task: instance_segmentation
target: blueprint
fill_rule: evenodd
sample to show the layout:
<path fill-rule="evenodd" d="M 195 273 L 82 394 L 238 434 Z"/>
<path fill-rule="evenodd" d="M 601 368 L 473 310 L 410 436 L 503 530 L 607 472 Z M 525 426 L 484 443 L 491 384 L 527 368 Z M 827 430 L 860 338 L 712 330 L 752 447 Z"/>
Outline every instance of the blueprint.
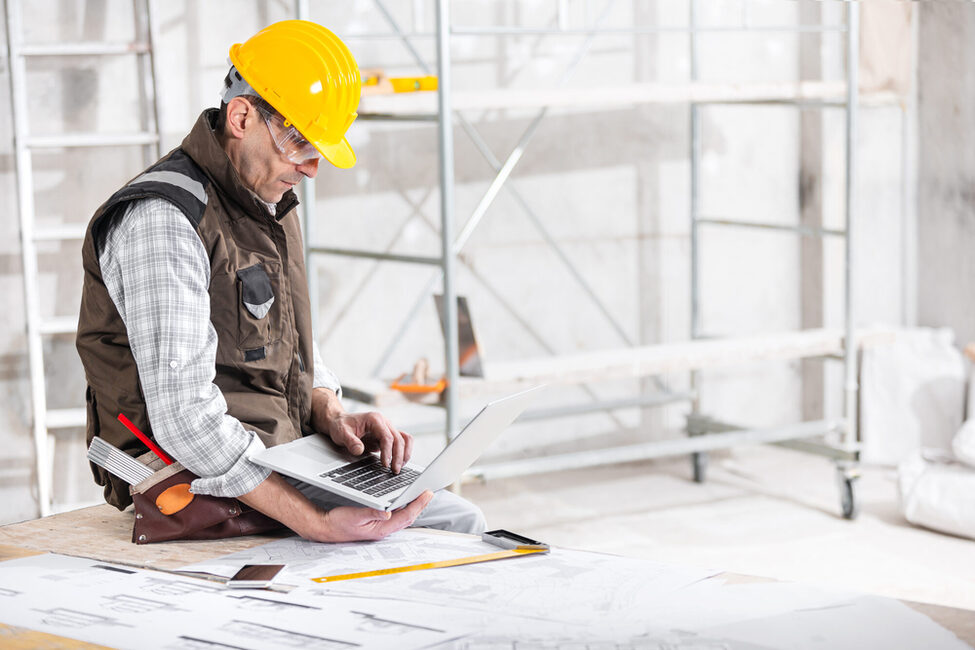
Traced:
<path fill-rule="evenodd" d="M 307 582 L 312 578 L 397 567 L 495 552 L 500 548 L 481 541 L 479 537 L 463 535 L 450 535 L 419 529 L 396 532 L 381 541 L 326 544 L 311 542 L 298 537 L 286 538 L 208 561 L 182 567 L 179 571 L 191 573 L 205 573 L 228 578 L 245 564 L 285 564 L 285 568 L 276 579 L 276 583 L 298 585 Z"/>
<path fill-rule="evenodd" d="M 642 621 L 648 608 L 665 604 L 673 592 L 713 575 L 712 571 L 676 567 L 645 561 L 587 552 L 553 549 L 550 554 L 525 556 L 501 561 L 453 567 L 446 569 L 419 571 L 324 584 L 310 583 L 292 592 L 313 602 L 315 598 L 356 594 L 392 597 L 408 601 L 480 612 L 573 624 L 610 617 L 620 626 L 627 621 Z"/>
<path fill-rule="evenodd" d="M 710 637 L 727 639 L 736 647 L 743 643 L 760 644 L 774 648 L 788 647 L 792 650 L 861 650 L 865 648 L 923 648 L 927 650 L 961 650 L 969 647 L 950 632 L 900 601 L 874 596 L 859 595 L 849 600 L 841 600 L 831 605 L 793 611 L 763 618 L 750 618 L 718 626 L 698 627 L 697 631 Z M 801 585 L 762 585 L 767 588 L 767 598 L 774 598 L 781 592 L 803 590 Z M 733 588 L 728 596 L 734 598 L 735 592 Z"/>
<path fill-rule="evenodd" d="M 245 564 L 286 564 L 274 583 L 296 587 L 299 594 L 312 598 L 325 594 L 360 594 L 480 610 L 489 603 L 496 613 L 504 610 L 521 614 L 533 612 L 547 618 L 551 598 L 557 594 L 562 601 L 577 601 L 587 610 L 595 597 L 600 597 L 602 611 L 613 611 L 648 605 L 649 599 L 666 597 L 671 592 L 714 575 L 716 571 L 681 567 L 590 552 L 554 549 L 549 554 L 524 556 L 493 562 L 336 582 L 325 585 L 313 582 L 312 578 L 392 568 L 496 552 L 500 549 L 473 536 L 447 535 L 414 528 L 396 533 L 380 541 L 368 543 L 317 544 L 295 537 L 279 540 L 207 562 L 181 567 L 181 571 L 230 576 Z M 564 618 L 575 618 L 575 612 L 566 610 Z"/>
<path fill-rule="evenodd" d="M 422 531 L 404 531 L 378 543 L 314 544 L 296 538 L 280 540 L 189 569 L 231 573 L 245 563 L 285 563 L 290 590 L 228 589 L 219 583 L 168 573 L 136 569 L 85 559 L 50 554 L 0 561 L 0 623 L 120 648 L 219 649 L 234 648 L 437 648 L 443 650 L 575 650 L 581 649 L 742 650 L 901 647 L 953 650 L 968 647 L 947 630 L 896 600 L 780 582 L 725 584 L 714 572 L 596 553 L 555 548 L 550 553 L 440 569 L 422 570 L 327 583 L 314 583 L 311 578 L 474 555 L 497 548 L 467 536 L 448 536 Z"/>
<path fill-rule="evenodd" d="M 631 621 L 622 623 L 613 617 L 591 617 L 574 626 L 543 621 L 528 621 L 511 617 L 500 617 L 487 622 L 474 633 L 436 646 L 440 650 L 676 650 L 776 650 L 784 648 L 799 650 L 862 650 L 868 648 L 924 648 L 928 650 L 962 650 L 969 647 L 951 633 L 902 603 L 891 599 L 861 595 L 820 607 L 784 612 L 768 617 L 745 616 L 734 623 L 710 627 L 700 621 L 683 624 L 670 620 L 663 609 L 646 611 L 642 622 Z M 734 587 L 728 588 L 714 582 L 698 592 L 710 591 L 727 606 L 742 597 L 761 612 L 763 608 L 780 609 L 772 602 L 780 595 L 793 601 L 792 592 L 803 590 L 800 585 L 764 584 L 744 595 Z M 691 605 L 687 612 L 701 614 L 702 621 L 708 619 L 707 604 Z"/>
<path fill-rule="evenodd" d="M 458 637 L 456 623 L 434 622 L 427 624 L 406 618 L 407 611 L 398 611 L 379 600 L 350 599 L 343 607 L 331 602 L 328 609 L 309 604 L 268 600 L 260 590 L 233 590 L 214 583 L 157 572 L 133 569 L 80 558 L 47 554 L 0 562 L 0 622 L 42 632 L 120 648 L 247 648 L 289 648 L 342 649 L 364 647 L 388 647 L 390 638 L 395 637 L 397 648 L 422 648 Z"/>
<path fill-rule="evenodd" d="M 727 585 L 711 571 L 596 553 L 555 548 L 550 553 L 440 569 L 415 571 L 326 583 L 315 583 L 310 578 L 381 569 L 486 553 L 497 549 L 471 536 L 448 536 L 420 530 L 407 530 L 379 542 L 363 544 L 313 544 L 296 538 L 279 540 L 210 563 L 183 569 L 220 571 L 227 576 L 245 563 L 286 563 L 283 581 L 295 587 L 287 593 L 266 593 L 263 598 L 332 610 L 352 607 L 351 603 L 369 603 L 377 618 L 382 611 L 418 625 L 437 626 L 438 622 L 452 621 L 452 636 L 435 647 L 454 650 L 576 650 L 580 648 L 626 648 L 764 650 L 771 648 L 918 647 L 954 649 L 967 647 L 948 631 L 898 601 L 775 581 Z"/>

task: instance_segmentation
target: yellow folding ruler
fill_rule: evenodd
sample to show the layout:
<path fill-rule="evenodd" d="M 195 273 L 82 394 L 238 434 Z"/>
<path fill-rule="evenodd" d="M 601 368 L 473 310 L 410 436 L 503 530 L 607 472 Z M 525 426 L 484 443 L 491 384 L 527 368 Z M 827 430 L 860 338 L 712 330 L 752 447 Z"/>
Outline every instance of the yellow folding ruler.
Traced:
<path fill-rule="evenodd" d="M 485 562 L 538 553 L 549 553 L 549 545 L 500 529 L 482 533 L 482 540 L 503 548 L 505 550 L 489 553 L 452 559 L 370 571 L 312 578 L 313 581 L 320 583 L 332 582 L 393 574 L 421 570 L 443 568 Z"/>

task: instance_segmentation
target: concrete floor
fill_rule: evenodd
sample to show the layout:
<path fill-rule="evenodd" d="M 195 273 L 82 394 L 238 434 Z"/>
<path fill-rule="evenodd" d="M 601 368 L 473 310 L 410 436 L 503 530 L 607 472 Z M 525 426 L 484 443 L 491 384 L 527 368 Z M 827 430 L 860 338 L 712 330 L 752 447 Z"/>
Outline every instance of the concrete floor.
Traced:
<path fill-rule="evenodd" d="M 903 599 L 975 610 L 975 541 L 944 535 L 911 526 L 900 516 L 893 470 L 865 467 L 859 483 L 860 517 L 852 522 L 839 517 L 839 495 L 830 461 L 774 447 L 744 447 L 712 457 L 706 484 L 692 483 L 689 460 L 684 457 L 465 485 L 463 494 L 483 508 L 490 526 L 505 528 L 557 545 L 689 565 L 703 566 L 758 576 L 844 588 Z"/>

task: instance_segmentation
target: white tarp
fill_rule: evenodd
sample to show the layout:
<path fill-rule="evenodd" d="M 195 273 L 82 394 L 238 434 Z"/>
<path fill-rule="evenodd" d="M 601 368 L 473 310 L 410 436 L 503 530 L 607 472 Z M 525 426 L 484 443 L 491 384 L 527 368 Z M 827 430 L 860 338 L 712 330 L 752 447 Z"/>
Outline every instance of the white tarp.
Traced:
<path fill-rule="evenodd" d="M 906 460 L 921 448 L 950 450 L 952 440 L 962 423 L 966 390 L 966 365 L 959 350 L 955 349 L 953 331 L 946 329 L 919 329 L 899 332 L 893 344 L 869 347 L 864 350 L 861 371 L 860 417 L 863 449 L 862 460 L 867 463 L 894 465 Z"/>
<path fill-rule="evenodd" d="M 968 418 L 954 433 L 947 448 L 943 444 L 914 451 L 899 466 L 899 488 L 902 512 L 907 520 L 913 524 L 954 535 L 975 538 L 975 369 L 963 362 L 970 369 L 964 411 Z M 926 439 L 939 443 L 943 432 L 939 430 L 936 436 L 930 436 Z"/>
<path fill-rule="evenodd" d="M 952 450 L 956 459 L 972 468 L 975 472 L 975 417 L 966 421 L 962 426 L 954 438 L 952 444 Z M 975 404 L 971 400 L 969 403 L 969 413 Z M 975 386 L 975 378 L 972 377 L 971 384 Z"/>
<path fill-rule="evenodd" d="M 930 460 L 919 452 L 900 465 L 899 472 L 899 484 L 902 508 L 905 518 L 913 524 L 960 536 L 975 538 L 975 469 L 965 464 L 945 459 Z"/>

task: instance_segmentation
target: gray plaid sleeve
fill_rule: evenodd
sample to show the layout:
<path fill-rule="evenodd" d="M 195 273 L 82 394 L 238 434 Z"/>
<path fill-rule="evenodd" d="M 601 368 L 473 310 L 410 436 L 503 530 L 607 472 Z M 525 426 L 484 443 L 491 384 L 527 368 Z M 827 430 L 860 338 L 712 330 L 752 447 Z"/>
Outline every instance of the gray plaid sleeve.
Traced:
<path fill-rule="evenodd" d="M 267 478 L 269 471 L 247 460 L 249 450 L 264 448 L 260 438 L 227 413 L 227 405 L 219 388 L 214 384 L 217 335 L 210 320 L 209 259 L 199 237 L 183 214 L 172 203 L 159 199 L 147 199 L 134 203 L 110 234 L 99 260 L 105 284 L 126 326 L 132 352 L 136 362 L 154 436 L 163 449 L 199 477 L 190 486 L 194 493 L 233 497 L 247 493 Z"/>
<path fill-rule="evenodd" d="M 341 397 L 341 386 L 336 374 L 326 367 L 322 359 L 317 342 L 313 342 L 314 366 L 313 388 L 326 388 L 331 390 Z"/>

